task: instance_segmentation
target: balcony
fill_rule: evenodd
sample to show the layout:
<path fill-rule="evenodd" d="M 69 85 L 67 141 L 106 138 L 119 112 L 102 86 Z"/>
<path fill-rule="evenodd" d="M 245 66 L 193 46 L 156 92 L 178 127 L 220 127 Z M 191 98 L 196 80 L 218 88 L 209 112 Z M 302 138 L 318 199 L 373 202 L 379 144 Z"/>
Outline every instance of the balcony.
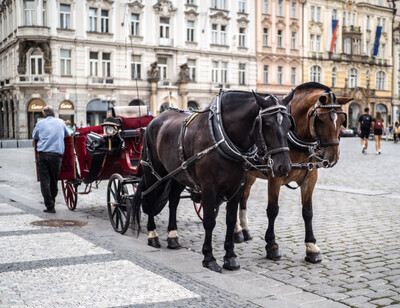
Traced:
<path fill-rule="evenodd" d="M 353 26 L 343 26 L 342 28 L 342 32 L 345 33 L 360 33 L 361 35 L 361 27 L 358 26 L 358 27 L 351 25 Z"/>
<path fill-rule="evenodd" d="M 21 26 L 23 27 L 18 27 L 17 32 L 17 36 L 20 37 L 32 38 L 43 37 L 49 37 L 50 35 L 50 29 L 49 27 L 37 26 Z"/>
<path fill-rule="evenodd" d="M 109 77 L 105 77 L 91 76 L 88 80 L 89 85 L 97 86 L 112 85 L 114 84 L 114 78 Z"/>
<path fill-rule="evenodd" d="M 159 45 L 162 46 L 166 46 L 170 47 L 173 46 L 173 39 L 167 38 L 160 38 L 159 41 Z"/>
<path fill-rule="evenodd" d="M 49 82 L 49 76 L 47 75 L 20 75 L 19 78 L 18 83 L 27 85 L 32 84 L 36 85 L 39 84 L 48 84 Z"/>

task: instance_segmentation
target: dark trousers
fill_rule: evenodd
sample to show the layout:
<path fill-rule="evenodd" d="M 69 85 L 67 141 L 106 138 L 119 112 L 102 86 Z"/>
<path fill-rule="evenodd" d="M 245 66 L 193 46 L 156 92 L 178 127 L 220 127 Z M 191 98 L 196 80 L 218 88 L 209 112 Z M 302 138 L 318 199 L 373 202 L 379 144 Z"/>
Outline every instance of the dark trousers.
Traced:
<path fill-rule="evenodd" d="M 43 152 L 38 152 L 38 164 L 40 184 L 41 188 L 41 192 L 44 198 L 45 206 L 49 209 L 54 209 L 55 203 L 55 199 L 57 195 L 58 191 L 58 177 L 61 170 L 62 158 L 62 154 Z"/>

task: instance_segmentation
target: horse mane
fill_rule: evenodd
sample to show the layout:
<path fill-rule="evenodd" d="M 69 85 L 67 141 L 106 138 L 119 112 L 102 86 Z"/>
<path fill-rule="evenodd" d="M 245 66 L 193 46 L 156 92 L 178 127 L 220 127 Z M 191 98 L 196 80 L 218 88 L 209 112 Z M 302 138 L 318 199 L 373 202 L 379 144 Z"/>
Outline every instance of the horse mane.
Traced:
<path fill-rule="evenodd" d="M 300 85 L 295 88 L 294 91 L 298 90 L 309 89 L 321 89 L 328 92 L 332 90 L 327 86 L 317 82 L 308 82 Z"/>

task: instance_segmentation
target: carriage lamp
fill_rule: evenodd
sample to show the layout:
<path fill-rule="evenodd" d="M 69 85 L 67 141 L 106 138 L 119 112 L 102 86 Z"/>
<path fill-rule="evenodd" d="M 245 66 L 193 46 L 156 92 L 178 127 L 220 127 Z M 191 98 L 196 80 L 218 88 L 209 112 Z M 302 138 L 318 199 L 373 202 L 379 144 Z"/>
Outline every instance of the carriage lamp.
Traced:
<path fill-rule="evenodd" d="M 103 132 L 108 136 L 114 136 L 118 131 L 118 127 L 115 125 L 104 125 L 103 128 Z"/>

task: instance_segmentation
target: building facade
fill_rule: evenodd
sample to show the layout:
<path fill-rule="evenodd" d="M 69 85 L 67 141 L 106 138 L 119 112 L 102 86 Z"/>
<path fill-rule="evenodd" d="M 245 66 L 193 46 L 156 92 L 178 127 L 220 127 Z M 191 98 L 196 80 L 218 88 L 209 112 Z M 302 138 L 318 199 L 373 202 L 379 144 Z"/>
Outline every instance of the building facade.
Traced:
<path fill-rule="evenodd" d="M 45 105 L 53 105 L 59 117 L 70 120 L 78 126 L 95 125 L 102 123 L 112 105 L 118 106 L 145 104 L 154 116 L 170 106 L 181 108 L 202 108 L 208 105 L 221 88 L 229 89 L 248 90 L 256 88 L 255 16 L 255 2 L 248 0 L 233 1 L 221 0 L 202 1 L 198 0 L 123 0 L 2 0 L 0 14 L 0 138 L 21 139 L 30 138 L 34 126 L 41 117 L 41 111 Z"/>
<path fill-rule="evenodd" d="M 281 97 L 302 82 L 303 36 L 303 10 L 304 0 L 291 1 L 275 0 L 258 0 L 256 3 L 256 41 L 257 45 L 256 49 L 257 53 L 257 89 L 259 92 L 272 93 Z"/>
<path fill-rule="evenodd" d="M 349 96 L 355 98 L 350 104 L 345 106 L 348 116 L 348 123 L 350 128 L 357 128 L 359 115 L 364 112 L 364 107 L 369 107 L 372 115 L 377 111 L 381 111 L 386 125 L 391 125 L 398 109 L 398 103 L 392 99 L 393 85 L 392 25 L 394 10 L 388 2 L 380 0 L 360 1 L 328 1 L 310 0 L 305 3 L 304 14 L 304 46 L 303 81 L 315 81 L 323 83 L 332 88 L 337 96 Z"/>

